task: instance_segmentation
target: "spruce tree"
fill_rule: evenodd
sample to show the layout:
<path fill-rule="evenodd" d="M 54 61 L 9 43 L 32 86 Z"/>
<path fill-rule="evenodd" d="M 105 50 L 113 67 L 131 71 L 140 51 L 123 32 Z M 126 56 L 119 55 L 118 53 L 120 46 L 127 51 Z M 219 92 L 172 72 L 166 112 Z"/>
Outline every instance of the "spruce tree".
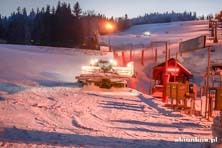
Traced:
<path fill-rule="evenodd" d="M 75 17 L 79 18 L 82 12 L 82 8 L 81 10 L 79 3 L 77 1 L 74 6 L 74 8 L 73 12 Z"/>

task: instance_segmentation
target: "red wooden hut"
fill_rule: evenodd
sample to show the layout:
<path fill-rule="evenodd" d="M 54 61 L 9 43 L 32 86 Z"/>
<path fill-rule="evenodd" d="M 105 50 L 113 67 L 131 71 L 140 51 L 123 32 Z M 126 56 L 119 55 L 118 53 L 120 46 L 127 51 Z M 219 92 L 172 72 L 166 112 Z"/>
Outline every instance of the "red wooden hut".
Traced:
<path fill-rule="evenodd" d="M 176 60 L 177 59 L 172 58 L 168 60 L 167 74 L 168 72 L 169 76 L 169 82 L 180 82 L 184 83 L 189 80 L 192 76 L 192 73 L 180 63 Z M 153 67 L 153 79 L 155 80 L 155 84 L 158 85 L 162 85 L 163 83 L 163 75 L 165 72 L 165 62 Z"/>

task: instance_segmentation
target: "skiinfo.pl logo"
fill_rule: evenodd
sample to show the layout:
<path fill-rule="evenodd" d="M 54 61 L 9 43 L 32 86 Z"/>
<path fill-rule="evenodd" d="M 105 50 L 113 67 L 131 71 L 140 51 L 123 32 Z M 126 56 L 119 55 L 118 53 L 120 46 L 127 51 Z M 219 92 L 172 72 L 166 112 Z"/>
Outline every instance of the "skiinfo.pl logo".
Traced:
<path fill-rule="evenodd" d="M 175 138 L 175 142 L 183 142 L 198 143 L 206 143 L 204 142 L 213 143 L 217 143 L 218 142 L 218 138 L 217 137 L 209 139 L 207 138 L 193 137 L 195 138 L 184 138 L 180 137 L 176 139 Z"/>

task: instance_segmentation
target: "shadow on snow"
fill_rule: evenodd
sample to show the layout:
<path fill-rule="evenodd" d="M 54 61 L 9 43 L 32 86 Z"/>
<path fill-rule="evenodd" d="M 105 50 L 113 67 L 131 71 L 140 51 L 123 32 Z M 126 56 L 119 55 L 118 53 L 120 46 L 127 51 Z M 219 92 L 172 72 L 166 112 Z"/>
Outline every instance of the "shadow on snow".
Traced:
<path fill-rule="evenodd" d="M 153 100 L 155 98 L 147 98 L 140 94 L 138 97 L 140 98 L 140 100 L 149 106 L 155 109 L 160 113 L 166 116 L 175 117 L 182 117 L 182 115 L 176 114 L 174 114 L 170 111 L 168 111 L 163 108 L 158 107 L 158 103 L 157 105 Z"/>
<path fill-rule="evenodd" d="M 137 111 L 144 111 L 144 106 L 136 104 L 122 102 L 108 101 L 100 101 L 100 107 L 114 109 L 126 110 Z"/>
<path fill-rule="evenodd" d="M 0 91 L 7 92 L 9 94 L 14 94 L 25 90 L 27 88 L 20 86 L 10 83 L 0 83 Z"/>
<path fill-rule="evenodd" d="M 78 82 L 66 82 L 60 81 L 46 80 L 35 80 L 40 86 L 51 87 L 68 87 L 77 88 L 82 87 L 82 84 Z"/>
<path fill-rule="evenodd" d="M 102 147 L 145 147 L 149 148 L 156 147 L 179 147 L 182 145 L 179 143 L 177 143 L 170 141 L 157 140 L 127 139 L 113 137 L 97 136 L 86 135 L 70 134 L 61 133 L 53 132 L 37 131 L 31 130 L 27 130 L 15 128 L 5 128 L 4 131 L 3 135 L 0 135 L 0 141 L 11 142 L 20 143 L 35 144 L 39 145 L 40 144 L 44 144 L 54 146 L 75 146 Z M 188 148 L 189 147 L 193 147 L 198 148 L 199 144 L 198 143 L 194 144 L 187 143 Z"/>
<path fill-rule="evenodd" d="M 204 134 L 206 133 L 200 133 L 202 134 L 198 133 L 190 132 L 176 131 L 166 131 L 152 130 L 144 128 L 129 128 L 115 127 L 116 128 L 124 130 L 136 131 L 137 133 L 137 131 L 142 132 L 155 133 L 164 134 L 168 134 L 166 135 L 171 134 L 186 135 L 191 135 L 193 136 L 194 134 L 199 135 L 209 135 L 208 133 Z"/>
<path fill-rule="evenodd" d="M 162 127 L 177 128 L 181 128 L 192 127 L 201 128 L 202 126 L 200 124 L 189 122 L 173 123 L 169 124 L 158 123 L 146 122 L 145 122 L 133 120 L 112 120 L 112 122 L 116 122 L 130 124 L 140 125 L 151 126 Z"/>

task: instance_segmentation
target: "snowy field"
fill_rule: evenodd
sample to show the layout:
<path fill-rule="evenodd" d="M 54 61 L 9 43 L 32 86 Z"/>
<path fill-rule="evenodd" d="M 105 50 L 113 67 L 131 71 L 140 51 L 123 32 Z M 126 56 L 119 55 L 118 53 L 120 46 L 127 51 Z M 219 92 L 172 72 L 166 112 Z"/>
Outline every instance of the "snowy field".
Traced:
<path fill-rule="evenodd" d="M 201 35 L 208 35 L 209 33 L 208 25 L 208 21 L 188 21 L 184 22 L 163 23 L 159 24 L 150 24 L 138 25 L 134 26 L 127 30 L 123 32 L 114 34 L 112 35 L 103 36 L 101 40 L 102 42 L 109 43 L 115 48 L 115 47 L 132 48 L 145 48 L 149 46 L 150 42 L 155 41 L 169 41 L 172 45 L 191 38 L 197 37 Z M 144 33 L 146 32 L 150 32 L 151 36 L 145 36 Z"/>
<path fill-rule="evenodd" d="M 136 62 L 137 79 L 138 91 L 129 89 L 113 90 L 111 91 L 85 88 L 81 88 L 74 78 L 80 73 L 81 66 L 88 64 L 91 58 L 112 58 L 112 53 L 103 53 L 96 51 L 75 49 L 13 45 L 0 45 L 0 147 L 104 147 L 135 147 L 184 148 L 188 147 L 199 148 L 210 143 L 188 143 L 174 142 L 179 138 L 212 138 L 210 127 L 211 123 L 199 117 L 195 117 L 164 108 L 160 100 L 143 93 L 149 89 L 150 73 L 151 68 L 156 64 L 149 57 L 145 61 L 145 66 Z M 111 43 L 116 44 L 132 42 L 146 44 L 149 38 L 138 36 L 145 31 L 150 31 L 152 39 L 159 37 L 166 37 L 173 41 L 183 40 L 191 37 L 195 37 L 206 33 L 207 25 L 205 21 L 199 22 L 184 22 L 182 26 L 180 22 L 170 24 L 148 25 L 136 26 L 125 32 L 111 36 Z M 180 57 L 180 61 L 188 67 L 195 75 L 195 81 L 200 83 L 200 75 L 206 69 L 207 55 L 206 48 L 192 53 L 187 53 Z M 221 46 L 218 46 L 212 56 L 213 61 L 220 60 L 221 50 Z M 105 35 L 102 40 L 109 39 Z M 161 53 L 160 55 L 159 62 L 161 61 Z"/>
<path fill-rule="evenodd" d="M 63 147 L 63 146 L 80 147 L 146 147 L 150 148 L 155 147 L 163 148 L 167 147 L 171 148 L 178 147 L 188 147 L 199 148 L 205 143 L 174 143 L 175 139 L 180 138 L 192 138 L 196 137 L 205 138 L 211 138 L 211 132 L 209 128 L 209 123 L 201 119 L 171 111 L 163 108 L 161 102 L 149 96 L 130 91 L 112 93 L 108 92 L 104 92 L 82 91 L 78 88 L 52 87 L 42 87 L 38 88 L 32 88 L 15 94 L 9 95 L 5 101 L 0 102 L 0 109 L 1 113 L 0 120 L 1 126 L 5 128 L 0 138 L 6 143 L 0 143 L 4 147 L 17 147 L 56 146 Z"/>

